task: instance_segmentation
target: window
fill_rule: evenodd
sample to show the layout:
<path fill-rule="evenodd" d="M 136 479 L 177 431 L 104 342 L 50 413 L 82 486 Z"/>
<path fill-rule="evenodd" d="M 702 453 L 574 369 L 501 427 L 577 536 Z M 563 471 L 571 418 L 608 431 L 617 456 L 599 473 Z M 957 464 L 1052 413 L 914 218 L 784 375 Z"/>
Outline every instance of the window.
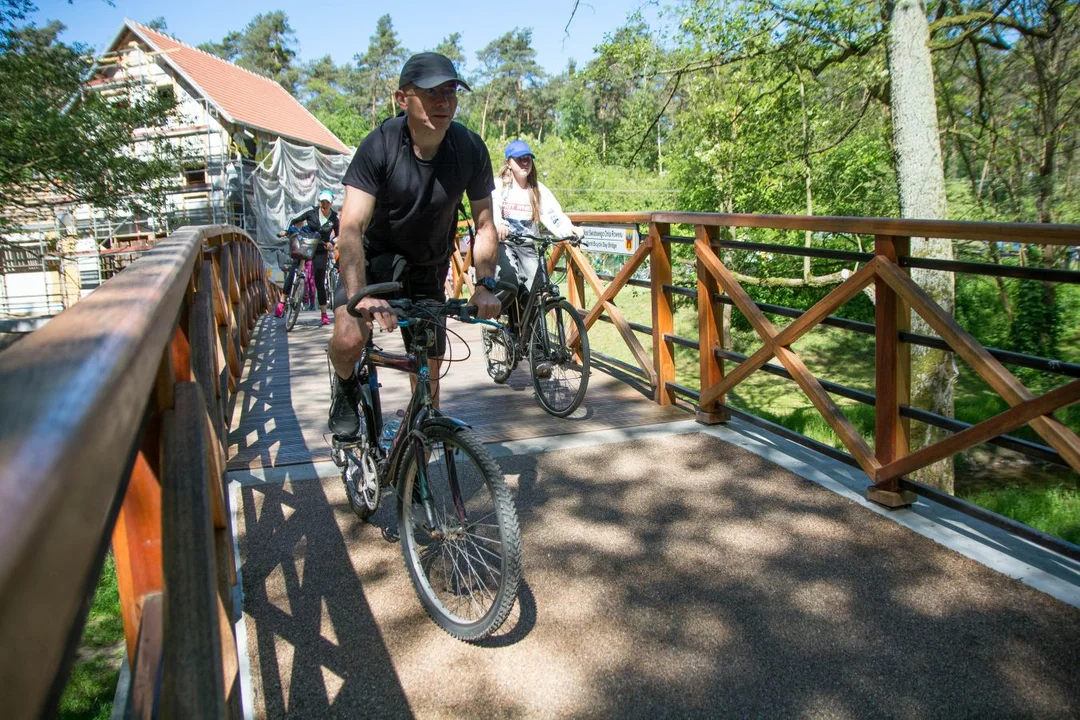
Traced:
<path fill-rule="evenodd" d="M 203 186 L 207 184 L 206 167 L 195 167 L 184 169 L 184 186 L 188 187 Z"/>

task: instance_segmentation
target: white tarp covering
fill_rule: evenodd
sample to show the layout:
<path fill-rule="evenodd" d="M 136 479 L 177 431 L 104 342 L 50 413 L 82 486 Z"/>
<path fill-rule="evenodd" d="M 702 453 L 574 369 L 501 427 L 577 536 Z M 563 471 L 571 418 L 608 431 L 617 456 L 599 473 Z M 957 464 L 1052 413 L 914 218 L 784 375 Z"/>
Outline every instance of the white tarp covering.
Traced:
<path fill-rule="evenodd" d="M 277 237 L 277 233 L 285 228 L 289 220 L 316 205 L 318 193 L 325 188 L 335 193 L 333 205 L 339 212 L 344 198 L 344 191 L 341 181 L 352 158 L 352 152 L 345 154 L 329 154 L 310 146 L 295 145 L 279 138 L 272 143 L 270 152 L 257 167 L 252 181 L 254 193 L 256 224 L 256 240 L 262 251 L 267 266 L 276 270 L 279 266 L 278 250 L 285 247 L 286 240 Z"/>

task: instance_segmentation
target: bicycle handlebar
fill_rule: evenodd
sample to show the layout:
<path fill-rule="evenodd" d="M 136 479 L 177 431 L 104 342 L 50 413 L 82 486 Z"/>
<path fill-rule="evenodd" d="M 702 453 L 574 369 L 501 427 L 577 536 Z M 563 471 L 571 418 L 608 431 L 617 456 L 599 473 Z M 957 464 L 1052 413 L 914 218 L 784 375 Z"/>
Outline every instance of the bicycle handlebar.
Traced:
<path fill-rule="evenodd" d="M 388 303 L 398 316 L 404 319 L 406 325 L 428 321 L 440 317 L 450 317 L 466 323 L 479 323 L 499 327 L 499 323 L 474 317 L 477 311 L 476 305 L 467 305 L 465 300 L 453 298 L 445 301 L 427 300 L 413 300 L 406 298 L 389 299 Z M 395 282 L 372 284 L 362 288 L 349 299 L 346 308 L 347 312 L 354 317 L 364 317 L 357 307 L 360 301 L 369 296 L 383 295 L 399 291 L 403 283 Z"/>
<path fill-rule="evenodd" d="M 557 238 L 553 237 L 541 237 L 519 232 L 508 234 L 504 241 L 512 244 L 519 245 L 536 242 L 546 245 L 553 245 L 565 241 L 571 245 L 576 247 L 580 245 L 588 246 L 582 240 L 575 235 Z"/>

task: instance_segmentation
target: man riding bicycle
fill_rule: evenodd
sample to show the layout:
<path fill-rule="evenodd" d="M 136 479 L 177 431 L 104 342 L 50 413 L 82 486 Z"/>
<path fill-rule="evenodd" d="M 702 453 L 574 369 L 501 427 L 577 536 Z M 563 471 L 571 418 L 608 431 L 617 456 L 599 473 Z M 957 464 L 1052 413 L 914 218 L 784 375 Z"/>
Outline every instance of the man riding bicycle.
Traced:
<path fill-rule="evenodd" d="M 292 219 L 290 227 L 305 228 L 319 233 L 320 238 L 312 259 L 316 292 L 321 312 L 321 321 L 324 326 L 329 323 L 326 305 L 325 279 L 328 263 L 328 247 L 339 232 L 339 215 L 331 206 L 335 195 L 329 190 L 322 190 L 318 196 L 318 205 Z M 285 280 L 284 297 L 289 297 L 297 269 L 304 260 L 294 258 L 294 263 Z M 275 310 L 275 317 L 281 317 L 284 311 L 284 302 L 279 302 Z M 283 231 L 277 235 L 284 237 L 287 233 Z"/>
<path fill-rule="evenodd" d="M 369 283 L 401 281 L 405 298 L 445 300 L 444 285 L 456 231 L 456 211 L 463 195 L 468 195 L 477 230 L 473 255 L 479 279 L 471 302 L 477 306 L 479 318 L 496 318 L 501 302 L 494 296 L 497 241 L 492 216 L 491 194 L 494 184 L 489 155 L 482 138 L 452 120 L 457 108 L 458 87 L 470 90 L 447 57 L 431 52 L 412 56 L 403 66 L 395 99 L 403 112 L 364 137 L 343 180 L 346 190 L 338 237 L 340 278 L 335 293 L 335 320 L 329 355 L 336 373 L 329 422 L 332 433 L 349 437 L 359 432 L 354 367 L 368 340 L 374 320 L 387 330 L 395 329 L 397 319 L 384 297 L 368 296 L 357 305 L 364 319 L 351 317 L 345 308 L 347 298 Z M 447 346 L 444 326 L 437 329 L 430 365 L 431 389 L 437 405 L 440 360 Z"/>

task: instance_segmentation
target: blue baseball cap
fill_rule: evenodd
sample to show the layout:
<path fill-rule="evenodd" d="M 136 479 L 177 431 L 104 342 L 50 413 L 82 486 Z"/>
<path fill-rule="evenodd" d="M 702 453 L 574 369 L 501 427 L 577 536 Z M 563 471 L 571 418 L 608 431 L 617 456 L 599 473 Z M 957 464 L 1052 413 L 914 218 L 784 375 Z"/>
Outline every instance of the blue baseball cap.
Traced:
<path fill-rule="evenodd" d="M 533 157 L 534 155 L 529 146 L 525 141 L 518 139 L 509 143 L 505 150 L 505 158 L 517 158 L 528 155 Z"/>
<path fill-rule="evenodd" d="M 334 196 L 333 192 L 327 189 L 323 189 L 318 195 L 318 201 L 321 202 L 324 200 L 331 202 L 334 200 Z"/>

